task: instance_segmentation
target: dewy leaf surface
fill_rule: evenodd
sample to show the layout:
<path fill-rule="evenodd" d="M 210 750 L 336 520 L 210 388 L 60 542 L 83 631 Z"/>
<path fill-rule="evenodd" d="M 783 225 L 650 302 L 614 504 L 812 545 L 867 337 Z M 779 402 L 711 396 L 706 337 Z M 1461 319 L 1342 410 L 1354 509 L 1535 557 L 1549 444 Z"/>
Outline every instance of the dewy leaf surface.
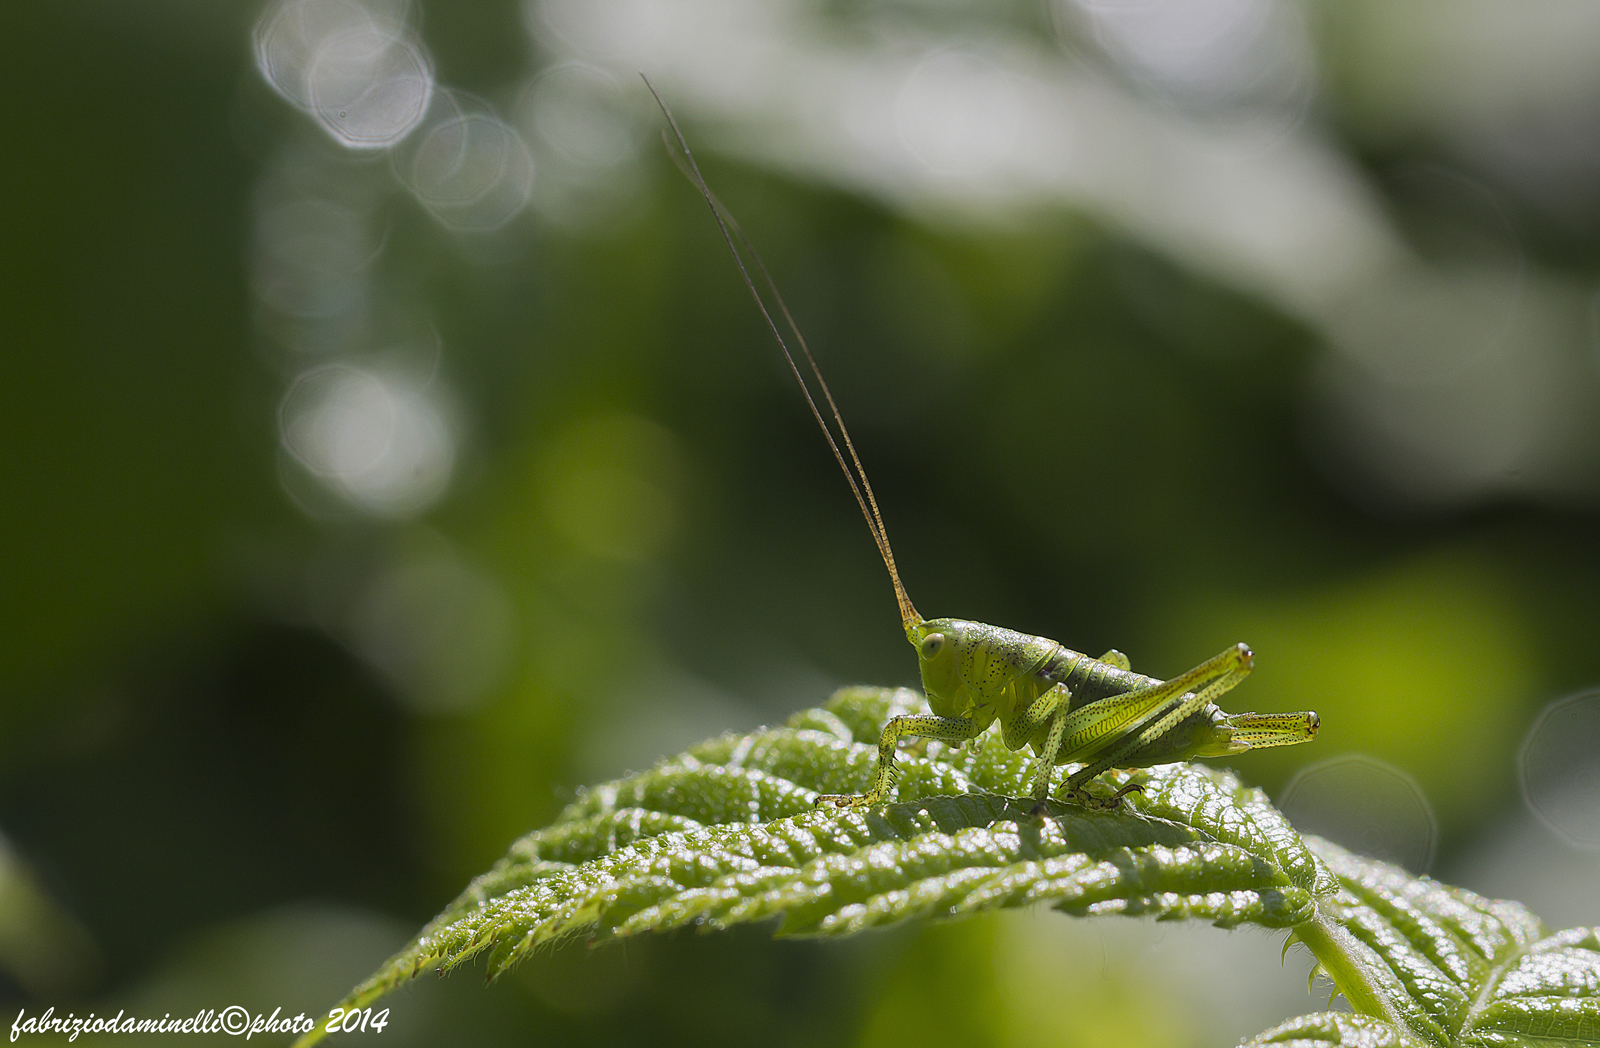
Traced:
<path fill-rule="evenodd" d="M 1330 1013 L 1301 1016 L 1266 1032 L 1248 1045 L 1339 1046 L 1522 1046 L 1542 1048 L 1600 1043 L 1600 931 L 1584 928 L 1548 935 L 1538 919 L 1517 903 L 1491 900 L 1343 850 L 1327 842 L 1308 837 L 1307 842 L 1337 875 L 1340 890 L 1331 898 L 1319 899 L 1319 920 L 1296 932 L 1316 949 L 1316 934 L 1344 938 L 1346 970 L 1329 970 L 1352 999 L 1345 979 L 1362 979 L 1386 999 L 1391 1014 L 1386 1018 Z M 1329 951 L 1317 950 L 1326 965 Z"/>
<path fill-rule="evenodd" d="M 837 935 L 914 918 L 950 918 L 991 909 L 1047 903 L 1074 915 L 1123 913 L 1288 929 L 1314 918 L 1317 898 L 1338 892 L 1338 883 L 1259 790 L 1245 788 L 1229 773 L 1191 765 L 1171 765 L 1137 773 L 1147 790 L 1115 814 L 1054 801 L 1047 819 L 1028 817 L 1027 756 L 1007 751 L 992 733 L 958 751 L 937 743 L 903 748 L 895 802 L 878 811 L 813 810 L 816 795 L 857 791 L 868 782 L 882 725 L 890 716 L 919 709 L 920 697 L 909 691 L 857 688 L 840 691 L 825 707 L 796 714 L 784 727 L 710 740 L 645 772 L 589 790 L 550 826 L 527 835 L 343 1003 L 347 1009 L 368 1003 L 424 969 L 449 969 L 484 951 L 493 976 L 545 944 L 576 936 L 596 940 L 692 925 L 708 930 L 751 921 L 778 920 L 779 935 Z"/>

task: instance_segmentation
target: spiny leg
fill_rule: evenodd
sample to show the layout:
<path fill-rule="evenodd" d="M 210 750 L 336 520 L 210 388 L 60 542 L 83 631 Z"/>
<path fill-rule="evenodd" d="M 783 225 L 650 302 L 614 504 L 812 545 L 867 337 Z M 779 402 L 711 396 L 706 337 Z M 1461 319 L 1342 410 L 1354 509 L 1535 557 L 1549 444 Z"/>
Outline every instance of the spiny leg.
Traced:
<path fill-rule="evenodd" d="M 928 714 L 895 716 L 886 724 L 879 743 L 878 763 L 871 786 L 866 793 L 859 795 L 819 795 L 814 803 L 817 807 L 828 801 L 841 808 L 875 806 L 885 801 L 892 777 L 898 740 L 905 735 L 928 738 L 957 744 L 976 737 L 986 725 L 980 726 L 971 718 L 951 718 Z"/>
<path fill-rule="evenodd" d="M 1164 708 L 1186 694 L 1224 680 L 1224 687 L 1208 691 L 1208 695 L 1218 695 L 1232 687 L 1248 672 L 1251 656 L 1247 648 L 1237 646 L 1172 679 L 1097 700 L 1071 713 L 1058 762 L 1087 761 L 1143 728 L 1161 715 Z"/>
<path fill-rule="evenodd" d="M 1254 655 L 1241 643 L 1164 683 L 1094 702 L 1070 715 L 1063 761 L 1087 757 L 1091 762 L 1070 777 L 1064 787 L 1073 801 L 1091 809 L 1116 809 L 1126 793 L 1143 790 L 1138 784 L 1128 784 L 1104 801 L 1095 798 L 1084 788 L 1087 783 L 1145 745 L 1171 731 L 1180 722 L 1238 684 L 1252 669 Z"/>
<path fill-rule="evenodd" d="M 1130 783 L 1105 800 L 1094 798 L 1084 787 L 1100 774 L 1119 764 L 1127 757 L 1165 734 L 1186 718 L 1238 684 L 1249 672 L 1254 657 L 1242 643 L 1175 679 L 1149 689 L 1152 694 L 1145 717 L 1114 740 L 1113 746 L 1069 778 L 1065 788 L 1072 799 L 1086 807 L 1113 810 L 1120 807 L 1121 800 L 1127 793 L 1144 789 L 1139 784 Z M 1174 693 L 1181 695 L 1199 681 L 1209 681 L 1173 704 Z"/>
<path fill-rule="evenodd" d="M 1031 793 L 1035 803 L 1029 814 L 1042 815 L 1049 793 L 1050 779 L 1055 766 L 1055 756 L 1063 738 L 1070 706 L 1071 692 L 1063 683 L 1057 683 L 1004 726 L 1003 739 L 1006 745 L 1013 750 L 1020 750 L 1035 738 L 1039 730 L 1048 724 L 1045 746 L 1037 753 L 1031 787 Z"/>
<path fill-rule="evenodd" d="M 1231 741 L 1243 749 L 1256 749 L 1297 744 L 1314 740 L 1320 728 L 1320 719 L 1314 711 L 1288 713 L 1255 713 L 1251 712 L 1227 715 L 1227 723 L 1235 730 Z"/>

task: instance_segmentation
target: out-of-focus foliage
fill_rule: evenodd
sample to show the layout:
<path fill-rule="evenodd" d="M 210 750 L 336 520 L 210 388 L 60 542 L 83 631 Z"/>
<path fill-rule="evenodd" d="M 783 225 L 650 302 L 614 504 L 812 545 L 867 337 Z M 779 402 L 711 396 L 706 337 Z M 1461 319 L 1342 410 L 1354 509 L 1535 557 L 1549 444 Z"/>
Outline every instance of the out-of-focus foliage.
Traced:
<path fill-rule="evenodd" d="M 40 890 L 32 873 L 23 868 L 7 841 L 0 837 L 0 969 L 36 997 L 83 991 L 96 974 L 97 961 L 93 944 L 83 929 Z"/>
<path fill-rule="evenodd" d="M 676 108 L 713 184 L 760 246 L 824 365 L 873 477 L 911 594 L 926 613 L 974 616 L 1170 674 L 1237 640 L 1257 650 L 1248 708 L 1319 710 L 1318 747 L 1243 756 L 1236 770 L 1276 798 L 1304 762 L 1360 753 L 1409 776 L 1434 813 L 1437 875 L 1569 925 L 1596 923 L 1594 858 L 1524 809 L 1518 781 L 1550 792 L 1544 812 L 1586 811 L 1583 763 L 1518 771 L 1517 754 L 1596 754 L 1599 745 L 1520 747 L 1544 707 L 1600 679 L 1595 330 L 1600 201 L 1592 129 L 1600 39 L 1589 4 L 1176 3 L 922 4 L 576 0 L 71 3 L 14 5 L 0 39 L 1 344 L 0 827 L 41 892 L 92 939 L 72 1003 L 0 973 L 0 998 L 39 1007 L 318 1007 L 358 981 L 517 838 L 556 817 L 582 784 L 613 779 L 717 733 L 779 723 L 840 683 L 911 684 L 915 674 L 874 549 L 695 196 L 658 149 L 642 69 Z M 1302 973 L 1257 964 L 1248 935 L 1005 915 L 829 942 L 772 942 L 762 929 L 543 952 L 485 993 L 462 978 L 395 996 L 388 1041 L 517 1043 L 533 1028 L 572 1044 L 749 1043 L 1186 1044 L 1245 1037 L 1300 1009 Z M 1239 977 L 1258 990 L 1219 1007 Z"/>

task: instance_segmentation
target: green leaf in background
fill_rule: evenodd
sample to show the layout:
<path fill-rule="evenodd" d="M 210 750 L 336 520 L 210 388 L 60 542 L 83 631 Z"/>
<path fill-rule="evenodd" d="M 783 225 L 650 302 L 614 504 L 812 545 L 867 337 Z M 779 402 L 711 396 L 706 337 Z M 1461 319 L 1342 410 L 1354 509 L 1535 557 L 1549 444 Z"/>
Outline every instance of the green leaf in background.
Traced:
<path fill-rule="evenodd" d="M 0 835 L 0 970 L 38 998 L 80 992 L 92 979 L 102 963 L 91 936 L 72 915 L 57 904 L 42 889 L 5 837 Z"/>
<path fill-rule="evenodd" d="M 1214 768 L 1177 764 L 1107 777 L 1116 786 L 1136 774 L 1146 790 L 1119 813 L 1094 812 L 1056 801 L 1044 821 L 1028 817 L 1027 759 L 988 735 L 959 751 L 933 742 L 902 753 L 896 802 L 879 811 L 814 810 L 816 794 L 849 791 L 868 778 L 883 722 L 921 704 L 914 692 L 852 687 L 778 728 L 712 739 L 645 772 L 591 789 L 547 827 L 526 836 L 341 1004 L 347 1009 L 365 1006 L 425 969 L 449 970 L 486 951 L 491 978 L 544 946 L 581 935 L 591 942 L 690 925 L 706 930 L 775 918 L 781 935 L 840 935 L 914 918 L 940 919 L 1043 902 L 1077 916 L 1115 914 L 1292 929 L 1361 1014 L 1308 1015 L 1262 1035 L 1256 1044 L 1527 1044 L 1540 1028 L 1560 1044 L 1600 1040 L 1600 958 L 1592 931 L 1545 938 L 1539 921 L 1515 903 L 1490 901 L 1299 836 L 1261 792 Z"/>
<path fill-rule="evenodd" d="M 1249 1045 L 1344 1046 L 1524 1046 L 1589 1045 L 1600 1043 L 1600 930 L 1581 928 L 1549 935 L 1536 917 L 1516 902 L 1490 900 L 1377 861 L 1353 855 L 1326 841 L 1307 837 L 1309 845 L 1337 876 L 1341 887 L 1333 898 L 1319 900 L 1320 921 L 1296 934 L 1309 943 L 1349 999 L 1374 993 L 1380 1000 L 1369 1016 L 1330 1012 L 1297 1017 L 1263 1034 Z M 1319 949 L 1313 938 L 1319 933 L 1343 940 L 1341 949 Z"/>

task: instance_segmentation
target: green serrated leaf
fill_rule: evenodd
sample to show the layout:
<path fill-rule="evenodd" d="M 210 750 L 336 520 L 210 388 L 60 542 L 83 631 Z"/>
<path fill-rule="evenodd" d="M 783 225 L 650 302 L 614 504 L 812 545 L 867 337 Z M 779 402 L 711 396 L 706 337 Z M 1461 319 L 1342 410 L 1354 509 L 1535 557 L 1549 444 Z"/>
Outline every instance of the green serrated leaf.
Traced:
<path fill-rule="evenodd" d="M 1358 1014 L 1325 1012 L 1297 1017 L 1267 1031 L 1255 1038 L 1242 1044 L 1239 1048 L 1264 1048 L 1269 1045 L 1284 1048 L 1408 1048 L 1426 1048 L 1429 1042 L 1414 1038 L 1399 1028 L 1380 1019 Z"/>
<path fill-rule="evenodd" d="M 1145 789 L 1117 814 L 1053 802 L 1045 820 L 1028 816 L 1027 758 L 986 737 L 957 750 L 937 743 L 905 747 L 895 801 L 880 810 L 815 810 L 816 795 L 851 791 L 868 779 L 884 721 L 919 707 L 915 693 L 855 687 L 775 728 L 710 740 L 647 771 L 590 789 L 551 825 L 527 835 L 341 1005 L 362 1007 L 427 967 L 448 970 L 483 952 L 492 977 L 540 948 L 578 935 L 592 941 L 689 926 L 708 929 L 775 920 L 778 935 L 840 935 L 911 919 L 941 919 L 1044 902 L 1073 915 L 1124 914 L 1292 929 L 1359 1014 L 1323 1013 L 1290 1020 L 1250 1044 L 1477 1048 L 1600 1044 L 1600 939 L 1588 928 L 1548 936 L 1538 919 L 1515 903 L 1487 899 L 1297 834 L 1262 794 L 1218 769 L 1180 764 L 1105 776 L 1114 789 L 1135 776 Z"/>
<path fill-rule="evenodd" d="M 640 774 L 590 789 L 547 827 L 527 835 L 342 1004 L 362 1007 L 425 968 L 449 969 L 485 952 L 491 977 L 545 945 L 580 935 L 591 941 L 687 926 L 709 929 L 775 919 L 782 935 L 838 935 L 915 918 L 944 919 L 995 909 L 1045 903 L 1075 915 L 1122 914 L 1287 928 L 1313 920 L 1317 897 L 1339 891 L 1339 883 L 1258 790 L 1245 788 L 1227 771 L 1175 764 L 1135 773 L 1146 790 L 1119 813 L 1095 812 L 1053 801 L 1046 820 L 1028 816 L 1027 758 L 986 737 L 958 750 L 936 743 L 907 747 L 898 767 L 897 801 L 878 811 L 815 810 L 816 795 L 857 790 L 872 772 L 879 732 L 888 717 L 919 708 L 921 698 L 910 691 L 856 688 L 839 692 L 825 707 L 796 714 L 784 727 L 711 740 Z M 1111 774 L 1106 781 L 1119 787 L 1130 775 Z"/>
<path fill-rule="evenodd" d="M 1379 1045 L 1494 1046 L 1600 1045 L 1600 940 L 1595 929 L 1576 929 L 1548 936 L 1540 921 L 1517 903 L 1491 900 L 1378 861 L 1355 856 L 1328 842 L 1308 837 L 1307 842 L 1339 879 L 1335 895 L 1319 899 L 1319 918 L 1295 932 L 1313 950 L 1351 1002 L 1380 998 L 1367 1016 L 1327 1013 L 1299 1017 L 1265 1033 L 1249 1044 L 1371 1046 Z"/>

